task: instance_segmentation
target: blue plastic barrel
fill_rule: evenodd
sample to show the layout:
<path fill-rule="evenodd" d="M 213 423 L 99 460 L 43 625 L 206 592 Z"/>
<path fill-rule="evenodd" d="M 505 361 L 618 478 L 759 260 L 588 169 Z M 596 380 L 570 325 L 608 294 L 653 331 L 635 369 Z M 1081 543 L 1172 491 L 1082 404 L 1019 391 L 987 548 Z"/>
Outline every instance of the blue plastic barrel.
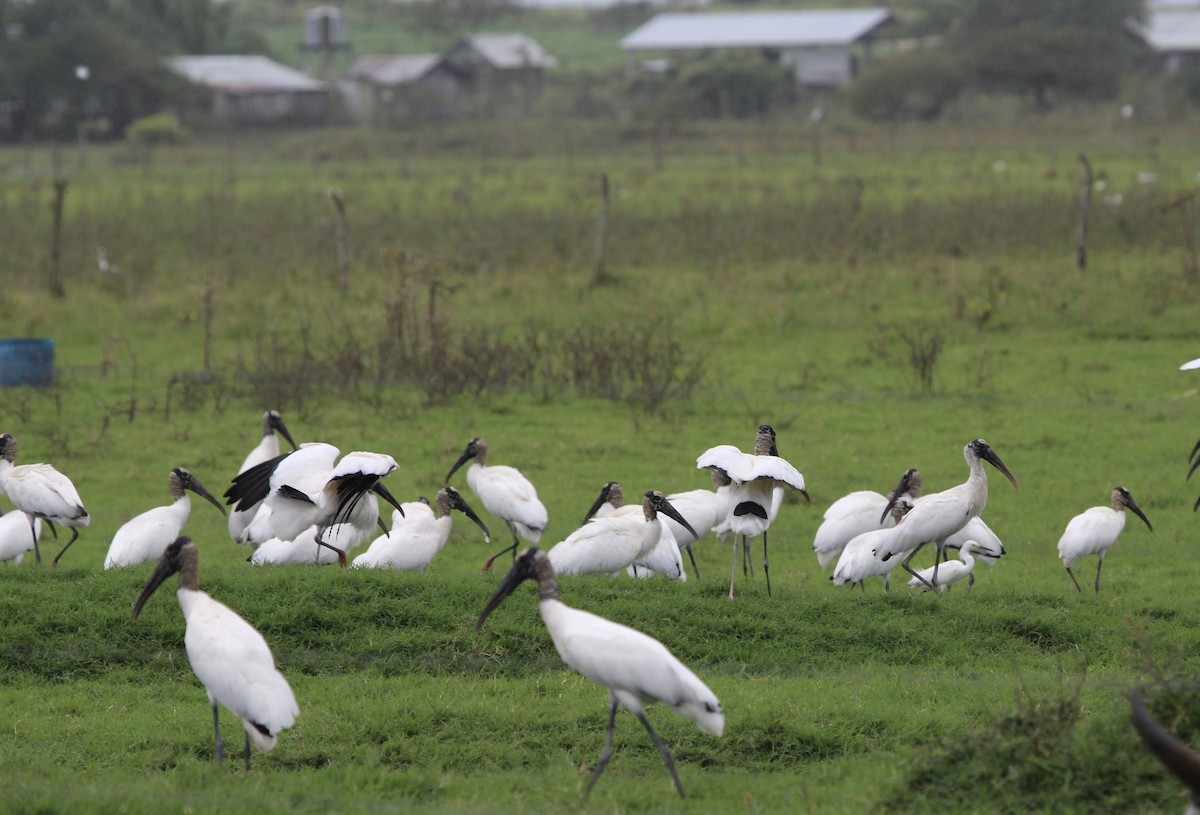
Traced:
<path fill-rule="evenodd" d="M 8 338 L 0 340 L 0 386 L 14 387 L 24 385 L 36 387 L 45 387 L 53 384 L 55 373 L 55 353 L 53 339 Z"/>

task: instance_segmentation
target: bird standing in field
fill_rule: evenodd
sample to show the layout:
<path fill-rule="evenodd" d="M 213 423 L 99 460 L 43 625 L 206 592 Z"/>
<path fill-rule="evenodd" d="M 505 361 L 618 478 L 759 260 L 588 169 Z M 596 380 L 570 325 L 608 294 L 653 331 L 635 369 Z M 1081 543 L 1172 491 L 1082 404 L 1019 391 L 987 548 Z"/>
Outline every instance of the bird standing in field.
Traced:
<path fill-rule="evenodd" d="M 285 541 L 293 540 L 311 525 L 319 528 L 314 540 L 318 546 L 333 549 L 341 565 L 347 565 L 344 551 L 324 540 L 324 531 L 335 524 L 350 523 L 364 535 L 379 522 L 378 503 L 373 495 L 381 496 L 399 510 L 400 505 L 380 481 L 398 467 L 391 455 L 360 451 L 348 453 L 339 459 L 339 449 L 326 443 L 306 443 L 294 452 L 263 462 L 236 476 L 225 494 L 229 505 L 240 510 L 261 501 L 271 510 L 270 520 L 273 536 Z"/>
<path fill-rule="evenodd" d="M 724 714 L 714 693 L 658 641 L 640 632 L 590 613 L 567 606 L 561 600 L 553 568 L 546 553 L 532 546 L 522 552 L 480 615 L 476 628 L 480 630 L 488 616 L 523 580 L 532 579 L 538 583 L 540 613 L 558 652 L 566 664 L 609 689 L 609 713 L 605 744 L 585 793 L 589 793 L 610 759 L 615 718 L 619 707 L 624 706 L 642 723 L 661 755 L 680 796 L 685 796 L 671 753 L 646 718 L 645 706 L 656 701 L 663 702 L 710 734 L 720 737 L 724 728 Z"/>
<path fill-rule="evenodd" d="M 648 551 L 640 551 L 635 560 L 625 566 L 627 573 L 634 577 L 645 577 L 656 574 L 686 583 L 679 544 L 671 528 L 678 529 L 687 540 L 692 540 L 690 520 L 686 527 L 665 511 L 655 512 L 659 525 L 658 539 Z M 578 530 L 567 538 L 588 542 L 576 548 L 573 542 L 561 548 L 557 545 L 550 550 L 551 562 L 557 573 L 566 573 L 578 565 L 586 566 L 620 557 L 615 550 L 602 554 L 595 552 L 587 554 L 585 550 L 598 546 L 603 549 L 607 540 L 604 535 L 592 536 Z M 606 519 L 616 515 L 628 515 L 632 518 L 645 517 L 645 500 L 642 506 L 624 504 L 622 490 L 618 482 L 612 481 L 605 484 L 584 519 L 584 527 L 594 520 Z M 665 499 L 677 515 L 682 515 L 670 500 Z M 586 571 L 601 571 L 594 568 L 586 568 Z"/>
<path fill-rule="evenodd" d="M 1126 523 L 1126 508 L 1131 510 L 1152 530 L 1151 523 L 1125 488 L 1118 486 L 1112 490 L 1110 506 L 1091 507 L 1070 520 L 1058 543 L 1059 556 L 1080 594 L 1082 589 L 1070 568 L 1079 558 L 1094 554 L 1099 555 L 1094 588 L 1098 595 L 1100 584 L 1100 571 L 1107 552 L 1116 542 Z"/>
<path fill-rule="evenodd" d="M 883 542 L 892 531 L 891 527 L 874 529 L 857 535 L 844 546 L 830 578 L 833 586 L 852 585 L 857 583 L 865 595 L 865 578 L 872 576 L 883 576 L 885 591 L 890 591 L 890 573 L 899 563 L 899 558 L 892 558 L 884 562 L 874 555 L 874 550 Z M 889 513 L 894 526 L 898 526 L 913 506 L 912 500 L 906 496 L 901 496 L 893 505 Z"/>
<path fill-rule="evenodd" d="M 673 507 L 662 493 L 654 490 L 646 492 L 641 506 L 618 506 L 599 514 L 599 508 L 604 505 L 612 506 L 613 494 L 620 495 L 620 489 L 616 482 L 609 482 L 588 515 L 597 514 L 548 552 L 547 556 L 554 570 L 559 574 L 617 573 L 631 565 L 645 562 L 657 548 L 664 535 L 671 535 L 664 530 L 660 515 L 673 518 L 695 538 L 695 533 L 686 519 Z M 679 575 L 669 575 L 677 579 L 682 572 L 677 545 L 675 554 Z"/>
<path fill-rule="evenodd" d="M 951 585 L 964 579 L 968 579 L 968 590 L 973 586 L 974 580 L 975 555 L 982 547 L 977 541 L 968 541 L 960 547 L 960 560 L 949 560 L 941 564 L 941 572 L 936 583 L 937 590 L 944 593 Z M 916 576 L 909 580 L 908 586 L 912 588 L 921 588 L 928 592 L 931 582 L 934 566 L 919 571 Z"/>
<path fill-rule="evenodd" d="M 804 478 L 795 467 L 779 456 L 774 428 L 765 424 L 758 427 L 753 454 L 746 454 L 733 445 L 721 445 L 709 449 L 697 458 L 697 468 L 714 467 L 724 470 L 732 481 L 730 492 L 730 512 L 723 524 L 734 537 L 734 559 L 728 598 L 734 600 L 734 580 L 736 571 L 738 535 L 744 552 L 748 552 L 748 538 L 762 535 L 764 550 L 763 568 L 769 597 L 771 593 L 767 552 L 767 531 L 780 507 L 784 484 L 797 489 L 808 499 Z"/>
<path fill-rule="evenodd" d="M 531 543 L 537 543 L 548 522 L 548 514 L 532 483 L 516 469 L 510 466 L 486 464 L 487 446 L 482 437 L 474 437 L 467 445 L 446 476 L 444 483 L 448 484 L 449 480 L 464 463 L 471 461 L 466 474 L 468 485 L 490 513 L 502 519 L 512 535 L 513 543 L 490 558 L 485 566 L 486 571 L 497 556 L 510 551 L 515 555 L 519 545 L 518 534 Z"/>
<path fill-rule="evenodd" d="M 218 763 L 223 760 L 223 745 L 219 720 L 218 704 L 223 705 L 242 720 L 245 732 L 244 758 L 246 769 L 250 769 L 250 743 L 252 739 L 265 753 L 276 745 L 279 733 L 293 725 L 299 709 L 289 684 L 277 669 L 269 647 L 259 632 L 237 614 L 199 589 L 197 547 L 189 537 L 179 537 L 167 547 L 134 606 L 132 619 L 137 619 L 145 603 L 158 587 L 172 574 L 179 573 L 178 600 L 186 621 L 185 646 L 190 664 L 205 688 L 212 708 L 215 737 L 215 758 Z"/>
<path fill-rule="evenodd" d="M 168 485 L 173 499 L 171 504 L 154 508 L 138 515 L 128 521 L 119 528 L 111 541 L 104 563 L 104 569 L 121 568 L 159 559 L 167 546 L 179 536 L 190 515 L 191 503 L 186 491 L 192 491 L 209 501 L 225 516 L 225 509 L 215 497 L 186 469 L 178 467 L 171 470 L 168 477 Z"/>
<path fill-rule="evenodd" d="M 14 507 L 25 514 L 32 530 L 35 519 L 40 518 L 48 523 L 53 534 L 57 537 L 55 523 L 71 527 L 72 537 L 51 562 L 54 566 L 78 537 L 78 529 L 88 526 L 91 519 L 75 487 L 67 477 L 50 465 L 41 463 L 14 465 L 18 447 L 17 439 L 11 434 L 3 432 L 0 436 L 0 490 L 7 494 Z M 40 562 L 40 553 L 35 540 L 34 549 L 36 560 Z"/>
<path fill-rule="evenodd" d="M 354 559 L 352 566 L 359 568 L 375 568 L 422 571 L 445 545 L 451 532 L 451 510 L 458 510 L 468 517 L 483 531 L 485 543 L 490 542 L 490 533 L 486 526 L 456 489 L 445 485 L 436 495 L 436 518 L 431 514 L 427 518 L 407 520 L 401 525 L 394 524 L 390 534 L 378 537 L 365 552 Z M 417 514 L 414 509 L 409 515 Z"/>
<path fill-rule="evenodd" d="M 813 549 L 822 568 L 826 568 L 837 562 L 845 546 L 853 539 L 867 532 L 893 526 L 892 514 L 886 510 L 890 497 L 871 490 L 860 490 L 848 494 L 838 499 L 825 511 L 822 522 L 814 536 Z M 911 468 L 903 475 L 900 483 L 893 493 L 915 499 L 920 493 L 922 485 L 922 476 L 916 468 Z"/>
<path fill-rule="evenodd" d="M 922 497 L 904 519 L 904 523 L 895 527 L 874 553 L 883 561 L 903 554 L 902 567 L 916 578 L 918 574 L 909 564 L 915 554 L 928 542 L 933 542 L 938 550 L 931 580 L 921 579 L 930 589 L 936 588 L 939 565 L 943 558 L 945 540 L 983 512 L 988 499 L 988 479 L 981 462 L 987 461 L 1005 475 L 1015 488 L 1017 484 L 1016 479 L 989 444 L 984 439 L 976 439 L 964 445 L 963 454 L 970 471 L 967 481 L 949 489 Z M 900 497 L 898 493 L 893 493 L 888 506 Z"/>
<path fill-rule="evenodd" d="M 32 527 L 23 512 L 11 512 L 0 517 L 0 562 L 11 561 L 15 566 L 21 563 L 25 553 L 33 549 L 41 530 L 41 520 L 35 517 Z"/>
<path fill-rule="evenodd" d="M 701 538 L 728 517 L 732 481 L 724 470 L 715 467 L 710 469 L 713 490 L 697 489 L 667 495 L 667 499 L 676 510 L 687 519 Z M 693 567 L 696 578 L 700 577 L 692 546 L 693 541 L 680 524 L 669 518 L 665 518 L 664 522 L 680 548 L 686 551 Z"/>
<path fill-rule="evenodd" d="M 1189 802 L 1184 815 L 1200 815 L 1200 754 L 1174 736 L 1159 724 L 1149 712 L 1139 692 L 1135 690 L 1130 699 L 1133 724 L 1144 744 L 1167 769 L 1188 788 L 1190 795 Z"/>
<path fill-rule="evenodd" d="M 295 451 L 297 446 L 283 421 L 279 412 L 274 409 L 264 412 L 262 419 L 262 436 L 260 441 L 249 453 L 238 470 L 239 474 L 266 461 L 277 458 L 281 455 L 280 441 L 276 433 L 284 437 Z M 229 513 L 228 520 L 229 533 L 233 540 L 240 543 L 248 542 L 244 536 L 247 528 L 252 522 L 263 503 L 259 502 L 244 508 Z"/>

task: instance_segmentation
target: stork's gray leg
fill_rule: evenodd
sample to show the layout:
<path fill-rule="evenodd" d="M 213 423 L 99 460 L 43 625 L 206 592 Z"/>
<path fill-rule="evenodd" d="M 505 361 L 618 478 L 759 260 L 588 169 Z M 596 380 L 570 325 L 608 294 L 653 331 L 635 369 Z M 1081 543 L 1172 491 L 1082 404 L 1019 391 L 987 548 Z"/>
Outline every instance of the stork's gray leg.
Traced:
<path fill-rule="evenodd" d="M 763 536 L 764 552 L 763 569 L 769 598 L 771 595 L 771 591 L 769 577 L 769 569 L 767 553 L 767 531 L 763 530 Z"/>
<path fill-rule="evenodd" d="M 36 520 L 35 516 L 29 513 L 25 513 L 30 525 L 31 535 L 33 537 L 35 556 L 35 562 L 40 563 L 41 561 L 35 524 Z M 47 521 L 47 522 L 53 531 L 53 524 Z M 55 538 L 57 534 L 55 530 Z"/>
<path fill-rule="evenodd" d="M 696 579 L 699 580 L 700 578 L 698 567 L 692 548 L 692 546 L 689 542 L 685 547 L 694 570 Z"/>
<path fill-rule="evenodd" d="M 643 725 L 651 737 L 659 751 L 671 775 L 677 790 L 681 798 L 685 797 L 684 791 L 676 771 L 672 755 L 650 724 L 644 712 L 639 711 L 635 714 Z"/>
<path fill-rule="evenodd" d="M 55 557 L 52 562 L 52 566 L 56 566 L 59 560 L 75 541 L 78 537 L 78 529 L 72 527 L 72 537 L 59 553 Z"/>
<path fill-rule="evenodd" d="M 944 548 L 944 544 L 941 540 L 935 543 L 937 550 L 935 558 L 935 563 L 932 575 L 932 586 L 936 588 L 938 584 L 937 578 L 939 565 L 943 560 Z"/>
<path fill-rule="evenodd" d="M 1099 556 L 1095 584 L 1095 591 L 1098 595 L 1100 587 L 1100 574 L 1104 558 L 1104 552 L 1101 552 Z"/>
<path fill-rule="evenodd" d="M 931 590 L 935 590 L 935 585 L 931 583 L 910 567 L 910 562 L 916 554 L 926 544 L 922 542 L 907 555 L 901 562 L 901 566 L 912 575 Z"/>
<path fill-rule="evenodd" d="M 215 762 L 220 763 L 223 759 L 223 744 L 219 720 L 218 705 L 216 701 L 212 701 L 212 707 L 215 737 Z"/>
<path fill-rule="evenodd" d="M 249 732 L 244 730 L 244 735 L 245 739 L 244 744 L 244 754 L 245 768 L 248 772 L 250 769 L 250 762 L 251 748 Z"/>
<path fill-rule="evenodd" d="M 1066 566 L 1066 570 L 1073 581 L 1079 593 L 1082 593 L 1082 589 L 1069 566 Z"/>
<path fill-rule="evenodd" d="M 615 719 L 618 707 L 618 702 L 615 695 L 610 691 L 609 697 L 610 701 L 610 706 L 605 745 L 599 758 L 597 766 L 585 790 L 585 797 L 589 795 L 594 785 L 606 766 L 611 757 L 612 749 L 612 742 Z"/>
<path fill-rule="evenodd" d="M 734 584 L 738 562 L 739 540 L 735 534 L 733 545 L 733 560 L 731 570 L 731 575 L 728 599 L 733 601 L 734 597 Z"/>

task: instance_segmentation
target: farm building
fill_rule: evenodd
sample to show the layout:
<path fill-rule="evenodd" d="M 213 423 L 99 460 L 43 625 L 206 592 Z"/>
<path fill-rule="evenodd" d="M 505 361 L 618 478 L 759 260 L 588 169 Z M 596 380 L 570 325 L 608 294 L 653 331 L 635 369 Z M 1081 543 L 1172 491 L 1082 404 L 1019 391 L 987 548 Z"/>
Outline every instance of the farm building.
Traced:
<path fill-rule="evenodd" d="M 482 33 L 464 36 L 441 57 L 443 66 L 462 80 L 464 111 L 492 117 L 503 112 L 528 112 L 535 99 L 540 95 L 546 70 L 557 67 L 557 60 L 532 38 L 518 33 Z"/>
<path fill-rule="evenodd" d="M 409 55 L 369 55 L 359 58 L 338 85 L 345 111 L 353 121 L 379 125 L 392 125 L 406 120 L 451 118 L 456 116 L 463 91 L 461 78 L 445 66 L 439 54 L 413 54 Z"/>
<path fill-rule="evenodd" d="M 1169 73 L 1177 72 L 1186 66 L 1200 62 L 1200 3 L 1164 3 L 1151 5 L 1147 11 L 1145 22 L 1131 25 L 1134 31 L 1149 47 L 1163 58 L 1164 69 Z"/>
<path fill-rule="evenodd" d="M 871 43 L 895 21 L 887 8 L 860 8 L 862 9 L 743 12 L 664 13 L 657 15 L 622 39 L 619 46 L 626 52 L 690 52 L 736 49 L 755 49 L 791 68 L 796 82 L 805 87 L 836 87 L 848 84 L 855 78 L 860 53 L 869 57 Z"/>
<path fill-rule="evenodd" d="M 261 56 L 225 55 L 172 56 L 166 61 L 170 68 L 193 83 L 208 90 L 211 98 L 210 116 L 215 123 L 235 125 L 314 124 L 325 122 L 328 114 L 328 93 L 324 84 L 303 73 Z"/>

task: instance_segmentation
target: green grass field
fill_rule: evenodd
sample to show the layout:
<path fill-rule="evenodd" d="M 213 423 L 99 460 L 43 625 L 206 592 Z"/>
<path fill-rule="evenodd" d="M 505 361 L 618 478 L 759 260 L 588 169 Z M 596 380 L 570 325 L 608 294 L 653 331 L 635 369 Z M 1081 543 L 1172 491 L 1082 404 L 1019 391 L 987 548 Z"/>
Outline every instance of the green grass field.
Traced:
<path fill-rule="evenodd" d="M 1115 144 L 1099 127 L 1010 138 L 916 129 L 829 139 L 814 166 L 804 132 L 780 123 L 692 130 L 670 143 L 661 169 L 640 141 L 566 122 L 553 140 L 522 129 L 381 135 L 344 131 L 206 142 L 140 157 L 119 146 L 64 153 L 63 299 L 49 294 L 51 170 L 41 150 L 0 151 L 0 322 L 6 335 L 53 337 L 60 375 L 55 387 L 0 392 L 0 429 L 19 436 L 22 462 L 49 461 L 71 476 L 95 519 L 57 569 L 27 562 L 0 568 L 1 807 L 7 812 L 323 811 L 1181 812 L 1186 796 L 1143 751 L 1128 721 L 1127 691 L 1145 681 L 1160 717 L 1187 739 L 1200 732 L 1191 680 L 1198 664 L 1193 505 L 1200 485 L 1186 483 L 1187 455 L 1200 432 L 1199 381 L 1176 366 L 1200 354 L 1192 241 L 1198 165 L 1189 133 L 1167 129 Z M 680 802 L 654 748 L 631 715 L 619 715 L 614 758 L 587 801 L 581 796 L 603 743 L 606 691 L 562 666 L 525 586 L 476 633 L 473 623 L 501 576 L 479 568 L 495 548 L 463 521 L 425 574 L 249 567 L 214 508 L 197 500 L 187 531 L 202 547 L 201 585 L 264 632 L 301 705 L 297 725 L 246 774 L 236 756 L 215 767 L 208 702 L 182 651 L 183 621 L 171 591 L 159 592 L 135 623 L 129 613 L 151 567 L 107 574 L 100 568 L 109 539 L 124 520 L 167 499 L 166 472 L 185 465 L 218 494 L 258 437 L 262 410 L 279 408 L 296 438 L 391 453 L 401 465 L 387 483 L 400 500 L 434 493 L 469 437 L 487 438 L 490 462 L 516 465 L 534 481 L 551 515 L 546 546 L 572 532 L 603 482 L 617 478 L 630 494 L 706 487 L 694 457 L 716 443 L 750 447 L 758 423 L 775 425 L 781 453 L 805 474 L 813 504 L 791 494 L 770 535 L 773 597 L 767 598 L 760 568 L 725 600 L 732 552 L 710 536 L 696 545 L 702 580 L 562 579 L 563 600 L 658 636 L 719 695 L 728 718 L 725 737 L 714 740 L 660 706 L 649 717 L 675 754 L 688 799 Z M 997 566 L 980 566 L 975 589 L 932 596 L 872 584 L 864 594 L 831 588 L 810 550 L 824 507 L 852 489 L 888 490 L 907 466 L 920 466 L 930 492 L 964 480 L 963 444 L 984 436 L 1018 477 L 1017 491 L 993 471 L 986 518 L 1009 550 Z M 1106 561 L 1101 594 L 1077 594 L 1054 549 L 1067 519 L 1126 485 L 1155 526 L 1152 533 L 1134 518 Z M 1093 201 L 1088 269 L 1073 265 L 1080 149 L 1106 184 Z M 347 197 L 351 287 L 336 288 L 330 187 Z M 600 173 L 611 180 L 606 284 L 591 285 Z M 121 272 L 103 277 L 95 268 L 100 245 Z M 227 748 L 241 743 L 237 722 L 225 716 Z M 1075 568 L 1088 587 L 1095 561 Z"/>

